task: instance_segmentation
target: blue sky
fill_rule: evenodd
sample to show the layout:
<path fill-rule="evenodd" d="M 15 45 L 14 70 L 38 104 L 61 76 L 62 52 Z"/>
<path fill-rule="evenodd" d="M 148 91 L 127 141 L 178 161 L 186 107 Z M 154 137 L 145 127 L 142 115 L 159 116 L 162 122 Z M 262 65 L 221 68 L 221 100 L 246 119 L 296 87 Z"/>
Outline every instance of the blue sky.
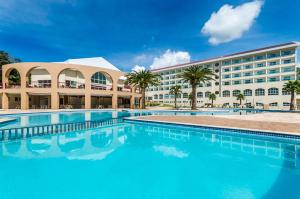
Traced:
<path fill-rule="evenodd" d="M 161 66 L 212 57 L 221 55 L 289 41 L 300 41 L 300 27 L 298 23 L 300 16 L 300 1 L 292 0 L 205 0 L 191 0 L 187 1 L 177 0 L 109 0 L 105 1 L 81 0 L 0 0 L 0 48 L 25 61 L 62 61 L 69 58 L 76 58 L 102 56 L 121 69 L 128 71 L 136 65 L 153 68 Z"/>

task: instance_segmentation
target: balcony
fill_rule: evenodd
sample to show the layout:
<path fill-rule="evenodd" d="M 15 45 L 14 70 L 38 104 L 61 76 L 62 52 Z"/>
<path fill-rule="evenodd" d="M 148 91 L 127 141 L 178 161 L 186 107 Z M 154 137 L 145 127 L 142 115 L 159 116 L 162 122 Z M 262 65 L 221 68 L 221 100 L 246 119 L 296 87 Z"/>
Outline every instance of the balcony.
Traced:
<path fill-rule="evenodd" d="M 51 88 L 51 81 L 37 81 L 33 82 L 27 82 L 26 85 L 27 88 Z"/>
<path fill-rule="evenodd" d="M 127 85 L 123 85 L 125 86 L 118 86 L 118 91 L 125 92 L 131 92 L 131 87 Z"/>
<path fill-rule="evenodd" d="M 17 89 L 21 87 L 21 84 L 19 83 L 5 83 L 5 88 L 8 89 Z"/>
<path fill-rule="evenodd" d="M 85 84 L 83 83 L 79 83 L 74 81 L 70 82 L 72 81 L 68 81 L 64 82 L 59 82 L 58 85 L 59 88 L 64 88 L 79 89 L 83 89 L 85 88 Z"/>
<path fill-rule="evenodd" d="M 92 84 L 91 87 L 92 90 L 107 90 L 111 91 L 112 90 L 112 86 L 111 85 L 99 84 Z"/>

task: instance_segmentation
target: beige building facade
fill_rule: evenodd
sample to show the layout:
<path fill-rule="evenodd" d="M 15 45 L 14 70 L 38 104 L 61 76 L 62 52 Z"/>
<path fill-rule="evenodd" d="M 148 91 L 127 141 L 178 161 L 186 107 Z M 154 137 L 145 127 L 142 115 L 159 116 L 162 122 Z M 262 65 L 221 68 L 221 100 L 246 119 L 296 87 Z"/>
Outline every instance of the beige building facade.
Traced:
<path fill-rule="evenodd" d="M 78 59 L 57 63 L 26 62 L 10 64 L 2 66 L 2 80 L 1 99 L 2 109 L 63 109 L 74 108 L 78 109 L 105 108 L 138 108 L 141 95 L 138 89 L 125 84 L 125 74 L 102 58 L 88 58 L 84 59 Z"/>
<path fill-rule="evenodd" d="M 179 106 L 184 107 L 190 107 L 190 102 L 188 97 L 191 92 L 191 85 L 182 81 L 180 74 L 189 66 L 197 65 L 211 69 L 215 74 L 214 81 L 203 83 L 197 87 L 197 107 L 203 107 L 210 106 L 209 94 L 214 93 L 218 96 L 214 104 L 216 107 L 239 107 L 240 103 L 236 96 L 241 93 L 246 97 L 242 102 L 242 106 L 260 108 L 285 110 L 289 109 L 290 101 L 290 93 L 284 91 L 283 86 L 287 81 L 297 79 L 297 54 L 298 42 L 291 42 L 282 44 L 236 53 L 189 63 L 166 67 L 152 70 L 152 72 L 160 74 L 162 78 L 161 85 L 149 88 L 146 93 L 148 101 L 159 102 L 157 103 L 174 105 L 174 96 L 169 94 L 170 88 L 175 85 L 181 85 L 182 89 L 182 93 L 177 100 Z M 298 95 L 297 104 L 299 110 L 300 107 L 300 100 Z"/>

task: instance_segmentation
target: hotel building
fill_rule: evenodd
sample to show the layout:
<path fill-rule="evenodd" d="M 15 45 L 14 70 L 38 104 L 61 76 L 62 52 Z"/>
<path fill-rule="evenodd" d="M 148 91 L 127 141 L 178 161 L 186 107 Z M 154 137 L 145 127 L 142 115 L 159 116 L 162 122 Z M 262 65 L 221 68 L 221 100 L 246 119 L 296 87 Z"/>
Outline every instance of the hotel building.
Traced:
<path fill-rule="evenodd" d="M 189 63 L 166 67 L 152 70 L 153 72 L 161 75 L 162 79 L 161 84 L 156 87 L 151 87 L 146 91 L 147 100 L 160 103 L 174 105 L 174 96 L 169 94 L 170 88 L 175 85 L 182 85 L 182 93 L 177 100 L 179 106 L 185 107 L 189 107 L 190 103 L 188 97 L 191 92 L 191 85 L 182 81 L 178 76 L 186 68 L 190 66 L 197 65 L 209 68 L 215 73 L 215 81 L 206 82 L 205 84 L 200 84 L 197 88 L 197 107 L 204 107 L 209 106 L 211 102 L 208 97 L 211 92 L 217 94 L 217 99 L 213 104 L 219 107 L 235 107 L 239 106 L 239 102 L 235 97 L 240 93 L 244 94 L 245 98 L 243 101 L 243 107 L 250 107 L 270 109 L 289 109 L 290 99 L 290 93 L 283 91 L 283 85 L 289 80 L 295 80 L 297 77 L 297 48 L 300 44 L 296 42 L 292 42 L 282 44 L 223 56 L 210 59 L 202 60 Z M 298 109 L 300 105 L 300 99 L 297 99 Z"/>
<path fill-rule="evenodd" d="M 2 109 L 57 109 L 74 108 L 79 109 L 83 108 L 87 109 L 94 108 L 134 108 L 138 106 L 141 95 L 138 89 L 125 84 L 125 74 L 106 60 L 101 57 L 94 58 L 72 59 L 61 62 L 54 63 L 26 62 L 10 64 L 2 66 L 2 82 L 0 91 L 1 95 L 1 99 Z"/>

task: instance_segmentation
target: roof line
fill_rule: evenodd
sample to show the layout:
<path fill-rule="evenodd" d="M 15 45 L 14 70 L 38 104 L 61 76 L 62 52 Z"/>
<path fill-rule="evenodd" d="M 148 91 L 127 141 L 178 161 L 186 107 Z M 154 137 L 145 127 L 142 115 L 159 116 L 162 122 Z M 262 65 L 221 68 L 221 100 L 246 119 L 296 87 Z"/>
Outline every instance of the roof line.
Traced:
<path fill-rule="evenodd" d="M 251 50 L 243 51 L 239 52 L 216 57 L 210 58 L 199 60 L 194 61 L 186 63 L 163 67 L 161 68 L 153 69 L 150 71 L 155 71 L 164 69 L 173 68 L 186 65 L 193 64 L 197 63 L 202 62 L 213 60 L 221 58 L 224 58 L 232 56 L 240 55 L 257 51 L 260 51 L 274 48 L 281 47 L 294 44 L 300 45 L 300 43 L 296 42 L 287 42 L 282 44 L 274 45 L 266 47 L 259 48 Z"/>

